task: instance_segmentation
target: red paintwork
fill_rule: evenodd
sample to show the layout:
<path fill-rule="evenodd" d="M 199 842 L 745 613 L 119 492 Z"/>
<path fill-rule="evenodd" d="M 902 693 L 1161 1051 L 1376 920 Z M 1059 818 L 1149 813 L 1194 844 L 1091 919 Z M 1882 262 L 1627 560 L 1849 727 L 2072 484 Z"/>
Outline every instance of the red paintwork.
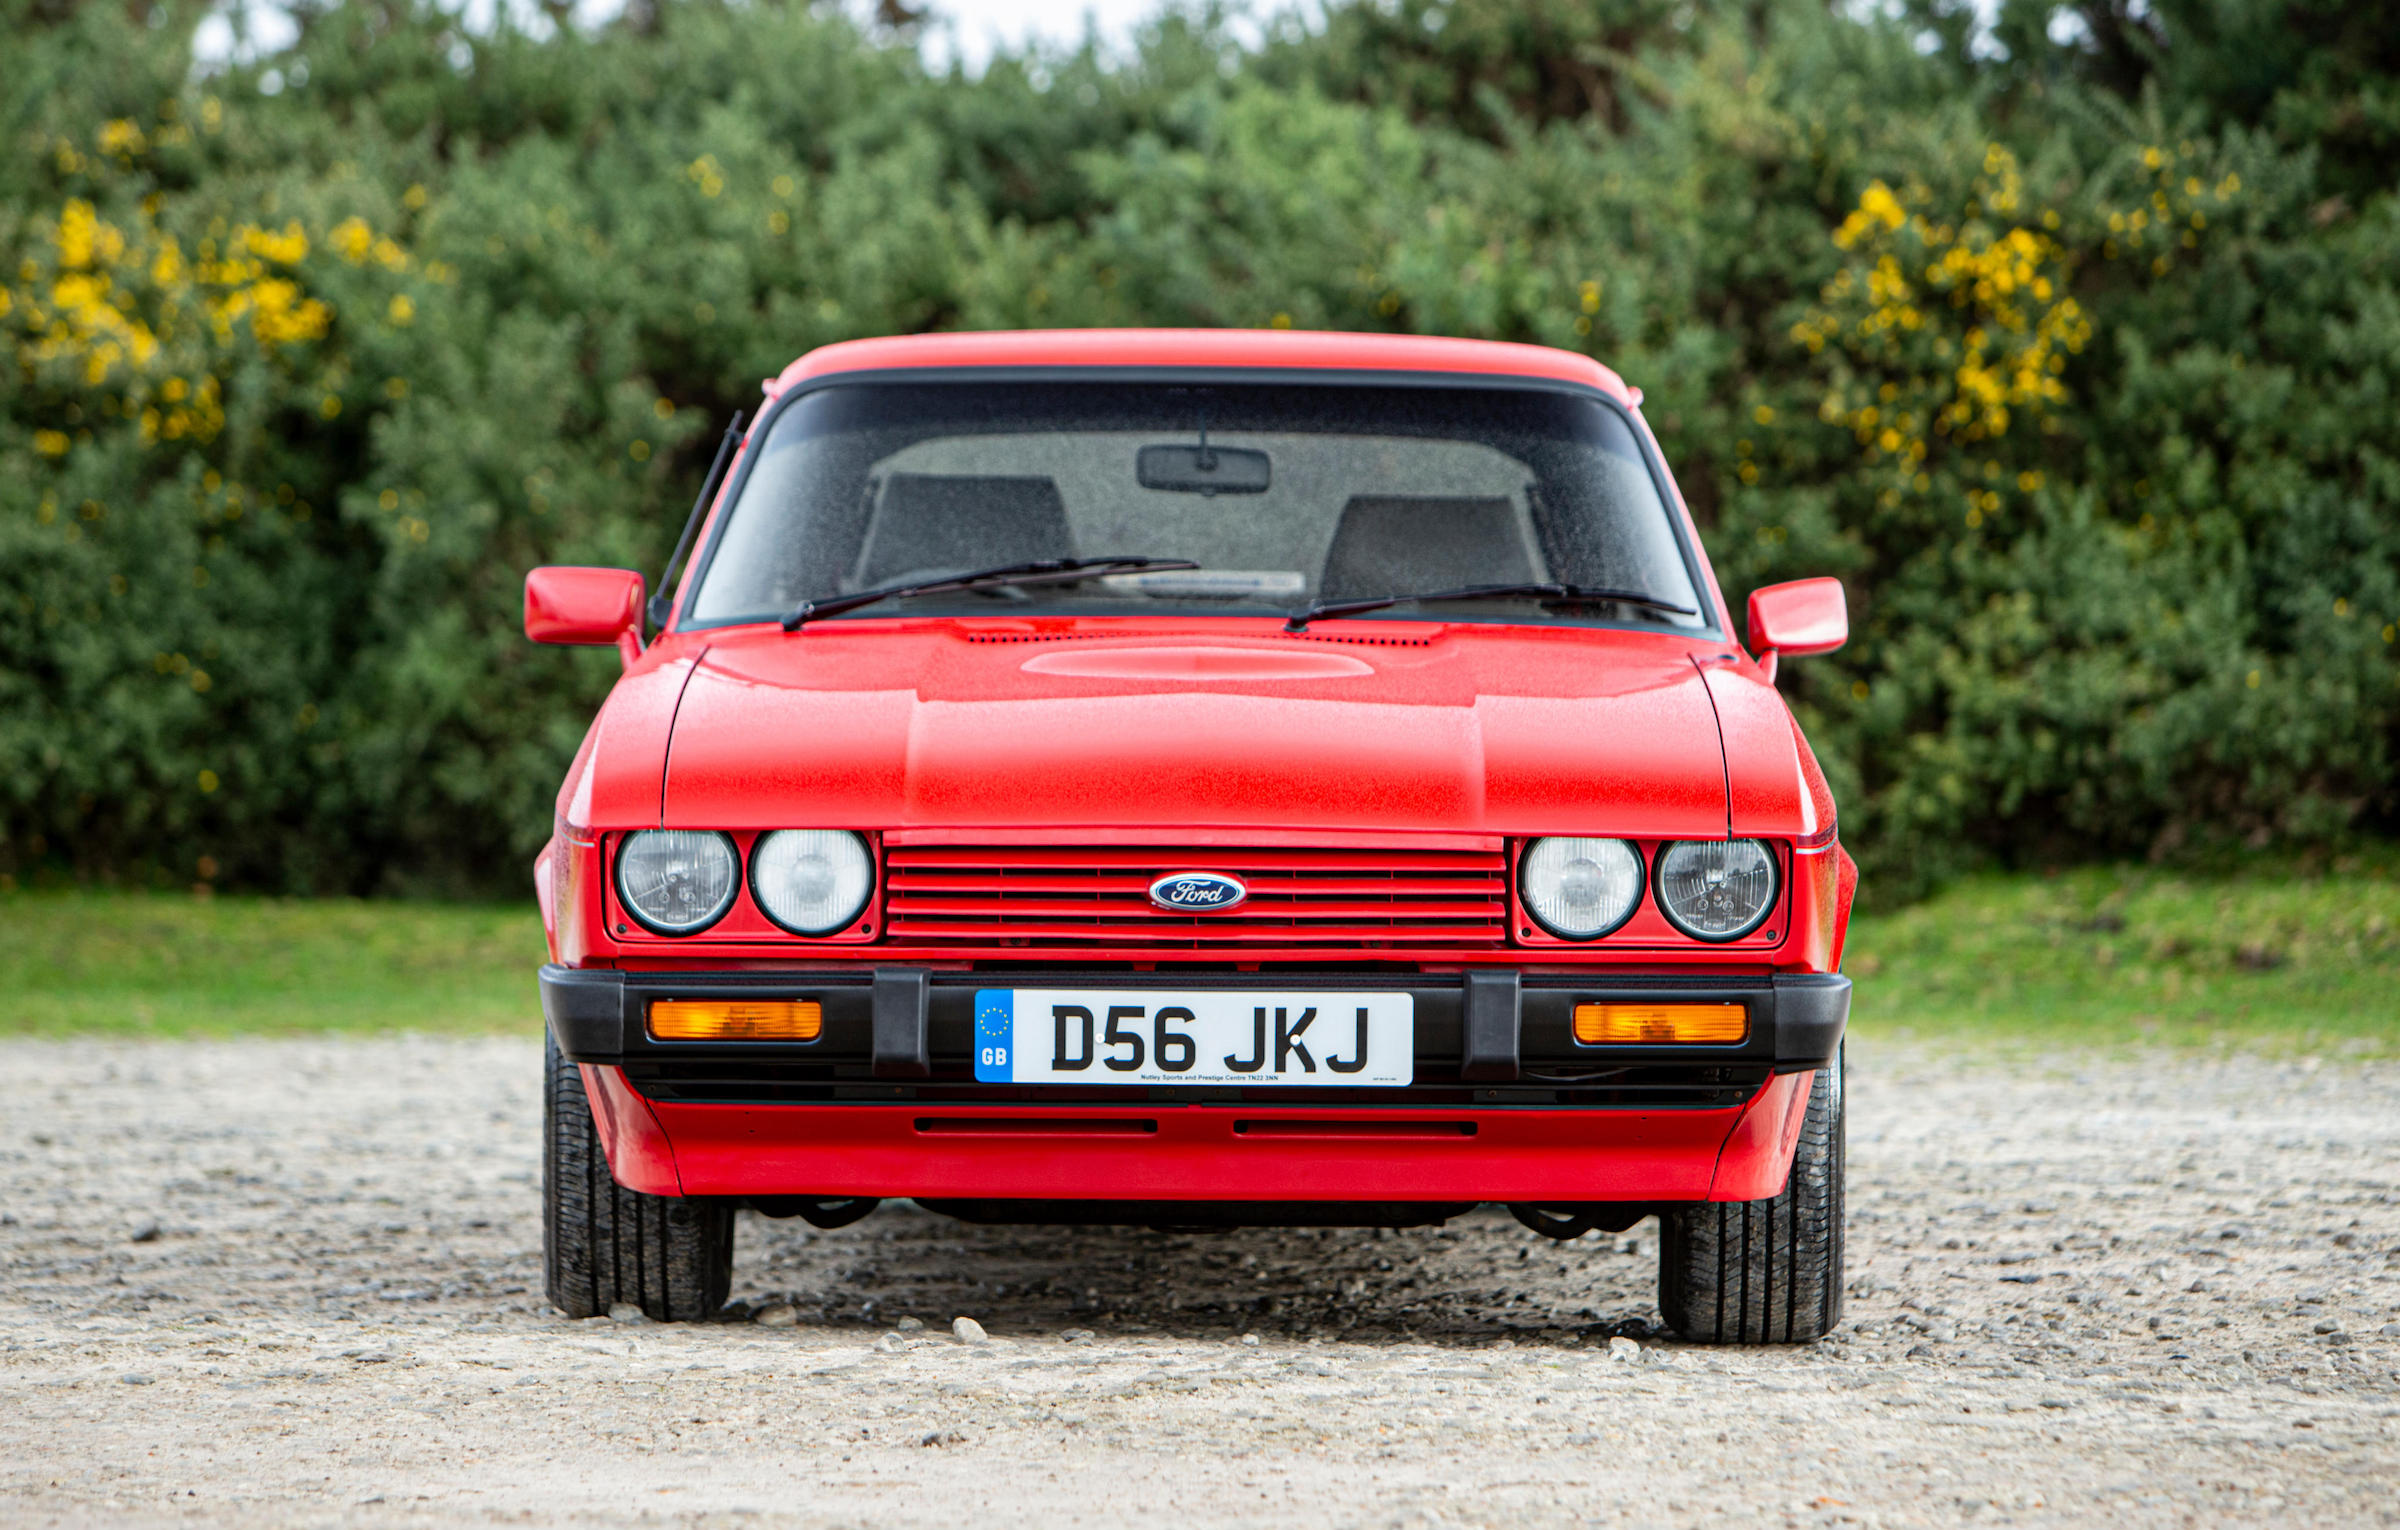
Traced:
<path fill-rule="evenodd" d="M 1838 650 L 1848 639 L 1848 623 L 1844 588 L 1837 579 L 1819 577 L 1763 587 L 1752 592 L 1748 601 L 1747 630 L 1751 651 L 1762 654 L 1771 651 L 1795 658 Z"/>
<path fill-rule="evenodd" d="M 1717 1201 L 1742 1201 L 1769 1198 L 1783 1190 L 1806 1111 L 1813 1075 L 1797 1074 L 1772 1078 L 1745 1108 L 1724 1141 L 1707 1199 Z"/>
<path fill-rule="evenodd" d="M 1186 919 L 1041 951 L 1044 962 L 1327 961 L 1343 951 L 1443 971 L 1493 964 L 1552 970 L 1819 972 L 1836 968 L 1856 881 L 1822 772 L 1771 681 L 1777 658 L 1836 647 L 1847 629 L 1838 583 L 1806 580 L 1752 596 L 1749 655 L 1723 639 L 1481 621 L 1327 620 L 1296 636 L 1264 618 L 843 618 L 788 635 L 766 623 L 638 639 L 639 577 L 622 571 L 540 570 L 528 580 L 528 633 L 555 641 L 620 641 L 628 665 L 561 786 L 555 834 L 537 867 L 554 959 L 581 966 L 838 969 L 1025 959 L 1023 944 L 885 931 L 882 891 L 848 932 L 804 941 L 769 925 L 744 892 L 721 925 L 690 940 L 650 936 L 616 910 L 604 860 L 624 832 L 663 825 L 728 829 L 741 844 L 775 826 L 849 827 L 867 833 L 880 861 L 905 848 L 1022 846 L 1027 867 L 1075 845 L 1472 851 L 1500 857 L 1508 890 L 1502 935 L 1338 947 L 1255 943 L 1195 950 Z M 1772 1080 L 1746 1108 L 1722 1111 L 1344 1111 L 1343 1120 L 1474 1120 L 1475 1138 L 1234 1136 L 1232 1121 L 1308 1115 L 1251 1108 L 1033 1107 L 1033 1116 L 1157 1118 L 1155 1136 L 920 1135 L 917 1106 L 701 1106 L 644 1102 L 614 1069 L 585 1069 L 614 1171 L 628 1185 L 661 1193 L 1087 1197 L 1547 1200 L 1745 1198 L 1779 1189 L 1806 1096 L 1805 1079 Z M 1585 358 L 1543 348 L 1406 337 L 1255 332 L 1077 332 L 928 336 L 849 342 L 810 353 L 766 386 L 771 396 L 815 376 L 903 368 L 1134 366 L 1438 371 L 1573 380 L 1632 403 L 1620 378 Z M 1718 946 L 1681 938 L 1646 900 L 1626 927 L 1597 943 L 1561 942 L 1541 933 L 1514 902 L 1515 858 L 1525 836 L 1566 832 L 1658 840 L 1739 835 L 1768 839 L 1786 869 L 1784 906 L 1750 938 Z M 1703 561 L 1703 596 L 1722 631 L 1731 615 Z M 1009 1115 L 1011 1108 L 941 1106 L 939 1114 Z"/>
<path fill-rule="evenodd" d="M 629 1086 L 619 1068 L 588 1065 L 579 1066 L 596 1129 L 613 1176 L 621 1185 L 654 1194 L 678 1196 L 695 1192 L 682 1188 L 674 1149 L 660 1122 L 656 1108 Z"/>
<path fill-rule="evenodd" d="M 1727 810 L 1714 711 L 1687 638 L 1656 634 L 1493 624 L 1440 625 L 1419 647 L 1392 647 L 1381 622 L 1324 622 L 1304 637 L 1281 636 L 1271 617 L 1062 621 L 1051 642 L 981 642 L 974 622 L 909 618 L 830 623 L 789 638 L 774 626 L 721 629 L 682 694 L 666 776 L 666 821 L 723 828 L 787 826 L 793 800 L 807 800 L 814 824 L 867 828 L 1046 826 L 1305 828 L 1722 837 Z M 1061 675 L 1030 667 L 1053 654 L 1085 658 L 1121 645 L 1147 655 L 1178 638 L 1216 651 L 1349 659 L 1365 672 L 1303 677 Z M 1789 726 L 1770 694 L 1776 743 L 1789 761 Z M 1772 829 L 1789 834 L 1800 822 L 1791 806 Z"/>
<path fill-rule="evenodd" d="M 639 626 L 644 585 L 643 576 L 629 569 L 548 566 L 531 569 L 525 579 L 524 623 L 527 636 L 538 643 L 596 645 L 617 643 L 622 634 Z"/>
<path fill-rule="evenodd" d="M 1437 337 L 1288 331 L 1147 329 L 977 332 L 862 339 L 824 346 L 803 356 L 765 386 L 773 396 L 801 381 L 841 373 L 903 368 L 1002 367 L 1176 367 L 1441 372 L 1546 378 L 1587 384 L 1630 404 L 1629 392 L 1617 374 L 1587 357 L 1546 347 Z"/>
<path fill-rule="evenodd" d="M 827 1197 L 1229 1200 L 1589 1201 L 1751 1199 L 1781 1191 L 1806 1098 L 1807 1075 L 1772 1080 L 1745 1106 L 1719 1110 L 1598 1111 L 1344 1110 L 1339 1120 L 1353 1131 L 1373 1122 L 1474 1123 L 1474 1136 L 1261 1135 L 1236 1133 L 1236 1122 L 1324 1121 L 1327 1111 L 1254 1107 L 1128 1107 L 931 1104 L 755 1107 L 646 1102 L 617 1068 L 583 1069 L 617 1180 L 649 1194 L 730 1196 L 802 1193 Z M 919 1120 L 1156 1121 L 1150 1133 L 921 1131 Z"/>

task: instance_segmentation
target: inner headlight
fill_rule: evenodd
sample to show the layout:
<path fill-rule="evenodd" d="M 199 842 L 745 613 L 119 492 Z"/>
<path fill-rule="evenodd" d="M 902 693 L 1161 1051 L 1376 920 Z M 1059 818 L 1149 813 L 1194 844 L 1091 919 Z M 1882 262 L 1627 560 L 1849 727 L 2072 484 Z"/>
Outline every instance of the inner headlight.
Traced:
<path fill-rule="evenodd" d="M 1685 841 L 1666 846 L 1658 857 L 1657 888 L 1660 909 L 1679 931 L 1703 941 L 1730 941 L 1754 931 L 1772 909 L 1777 891 L 1777 867 L 1771 852 L 1757 840 Z"/>
<path fill-rule="evenodd" d="M 1524 856 L 1519 877 L 1520 895 L 1527 909 L 1546 931 L 1564 939 L 1583 940 L 1602 936 L 1622 925 L 1638 907 L 1643 887 L 1643 864 L 1638 850 L 1626 840 L 1554 836 L 1535 841 Z"/>
<path fill-rule="evenodd" d="M 832 933 L 848 926 L 865 906 L 874 886 L 873 859 L 861 835 L 846 831 L 813 829 L 775 831 L 761 837 L 753 847 L 749 866 L 753 896 L 770 919 L 793 933 L 812 936 Z"/>
<path fill-rule="evenodd" d="M 733 904 L 739 882 L 739 859 L 732 840 L 721 832 L 693 830 L 640 831 L 627 836 L 617 856 L 616 887 L 623 904 L 638 922 L 655 933 L 676 936 L 695 934 L 718 921 Z"/>

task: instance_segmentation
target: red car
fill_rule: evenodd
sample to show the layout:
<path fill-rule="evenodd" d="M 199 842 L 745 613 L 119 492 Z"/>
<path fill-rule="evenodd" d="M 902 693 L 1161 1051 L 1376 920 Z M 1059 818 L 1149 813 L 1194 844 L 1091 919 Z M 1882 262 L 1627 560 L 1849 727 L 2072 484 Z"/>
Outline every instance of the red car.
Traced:
<path fill-rule="evenodd" d="M 1119 1223 L 1171 1228 L 1433 1225 L 1489 1201 L 1559 1238 L 1661 1218 L 1660 1309 L 1691 1341 L 1806 1342 L 1836 1323 L 1842 1294 L 1844 934 L 1856 878 L 1819 765 L 1772 685 L 1777 662 L 1845 641 L 1843 590 L 1823 578 L 1753 592 L 1744 649 L 1633 389 L 1586 357 L 1531 346 L 1352 334 L 1106 331 L 946 335 L 847 342 L 811 352 L 770 383 L 756 423 L 731 430 L 658 599 L 628 570 L 545 567 L 527 577 L 526 630 L 538 642 L 616 644 L 626 667 L 568 771 L 536 877 L 553 960 L 540 973 L 549 1038 L 545 1255 L 550 1299 L 576 1316 L 635 1301 L 655 1319 L 709 1319 L 728 1296 L 736 1209 L 839 1226 L 895 1196 L 974 1223 Z"/>

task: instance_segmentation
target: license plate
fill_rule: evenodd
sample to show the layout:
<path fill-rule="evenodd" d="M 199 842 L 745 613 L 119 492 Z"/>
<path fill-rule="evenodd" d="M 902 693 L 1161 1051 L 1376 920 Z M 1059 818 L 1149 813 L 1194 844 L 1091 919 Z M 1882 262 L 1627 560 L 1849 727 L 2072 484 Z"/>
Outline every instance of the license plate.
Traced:
<path fill-rule="evenodd" d="M 1413 998 L 1405 993 L 1194 992 L 989 989 L 977 991 L 976 1077 L 981 1082 L 1163 1085 L 1405 1086 L 1413 1081 Z"/>

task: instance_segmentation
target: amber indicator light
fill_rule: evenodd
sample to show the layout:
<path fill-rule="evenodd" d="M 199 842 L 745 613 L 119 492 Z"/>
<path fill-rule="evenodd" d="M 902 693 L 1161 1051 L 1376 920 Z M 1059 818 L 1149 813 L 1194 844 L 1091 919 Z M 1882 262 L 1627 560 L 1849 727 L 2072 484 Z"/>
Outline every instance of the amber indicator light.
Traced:
<path fill-rule="evenodd" d="M 1708 1003 L 1610 1003 L 1584 1002 L 1573 1007 L 1574 1037 L 1579 1044 L 1640 1044 L 1739 1043 L 1748 1032 L 1744 1005 Z"/>
<path fill-rule="evenodd" d="M 703 1000 L 659 1000 L 648 1005 L 648 1030 L 656 1040 L 770 1040 L 813 1041 L 821 1035 L 823 1022 L 821 1003 L 814 1001 Z"/>

